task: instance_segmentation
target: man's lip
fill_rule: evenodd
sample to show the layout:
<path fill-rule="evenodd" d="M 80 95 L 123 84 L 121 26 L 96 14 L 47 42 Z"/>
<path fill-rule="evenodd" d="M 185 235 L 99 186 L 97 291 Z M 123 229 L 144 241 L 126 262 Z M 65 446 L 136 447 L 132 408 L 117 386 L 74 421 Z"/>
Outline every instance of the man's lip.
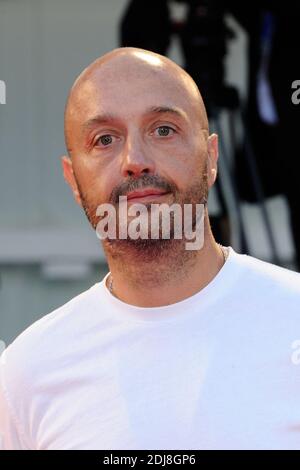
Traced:
<path fill-rule="evenodd" d="M 152 196 L 163 195 L 168 193 L 168 191 L 157 190 L 153 189 L 147 189 L 149 190 L 139 191 L 134 191 L 127 194 L 127 200 L 138 198 L 141 198 L 147 196 Z"/>

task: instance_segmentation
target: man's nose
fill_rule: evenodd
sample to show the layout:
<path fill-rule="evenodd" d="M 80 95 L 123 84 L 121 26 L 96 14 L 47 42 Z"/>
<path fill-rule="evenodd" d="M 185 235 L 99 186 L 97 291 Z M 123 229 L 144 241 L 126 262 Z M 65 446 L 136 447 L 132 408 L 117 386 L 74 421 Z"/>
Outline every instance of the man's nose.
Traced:
<path fill-rule="evenodd" d="M 131 176 L 138 177 L 142 174 L 154 174 L 155 170 L 155 165 L 153 159 L 149 155 L 149 149 L 146 149 L 139 137 L 132 137 L 127 139 L 127 144 L 124 149 L 124 152 L 122 162 L 122 176 L 125 177 Z"/>

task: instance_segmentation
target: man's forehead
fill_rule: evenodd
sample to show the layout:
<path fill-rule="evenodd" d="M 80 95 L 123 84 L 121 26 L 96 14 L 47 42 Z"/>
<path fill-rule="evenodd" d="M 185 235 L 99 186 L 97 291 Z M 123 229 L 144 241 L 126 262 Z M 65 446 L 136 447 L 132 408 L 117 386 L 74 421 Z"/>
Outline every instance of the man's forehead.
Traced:
<path fill-rule="evenodd" d="M 207 121 L 205 109 L 198 88 L 193 80 L 183 69 L 168 58 L 146 51 L 128 48 L 129 53 L 123 55 L 123 50 L 115 55 L 107 54 L 113 57 L 106 60 L 104 56 L 92 64 L 79 75 L 71 90 L 67 101 L 65 113 L 65 124 L 70 124 L 75 121 L 81 124 L 90 125 L 91 120 L 100 115 L 119 114 L 121 109 L 131 111 L 136 115 L 141 115 L 147 112 L 150 107 L 165 107 L 181 109 L 184 113 L 193 115 L 202 121 L 203 127 L 207 127 Z"/>
<path fill-rule="evenodd" d="M 184 88 L 180 82 L 175 82 L 167 78 L 155 77 L 146 77 L 143 79 L 133 76 L 129 82 L 126 76 L 123 80 L 119 75 L 118 79 L 105 81 L 100 76 L 84 82 L 70 106 L 70 112 L 73 108 L 74 112 L 68 114 L 72 120 L 76 117 L 76 121 L 85 121 L 91 120 L 95 115 L 111 115 L 115 117 L 124 115 L 132 117 L 142 117 L 154 113 L 159 110 L 160 114 L 163 111 L 167 112 L 175 117 L 187 119 L 188 115 L 193 115 L 197 104 L 194 95 Z"/>
<path fill-rule="evenodd" d="M 179 76 L 167 70 L 151 69 L 147 69 L 132 67 L 117 69 L 108 69 L 103 67 L 81 81 L 72 92 L 70 102 L 83 104 L 92 98 L 105 100 L 106 96 L 110 99 L 117 97 L 125 98 L 126 96 L 137 99 L 140 95 L 143 97 L 150 93 L 158 96 L 163 94 L 172 95 L 176 94 L 180 99 L 180 96 L 185 99 L 189 96 L 193 95 L 194 90 Z"/>

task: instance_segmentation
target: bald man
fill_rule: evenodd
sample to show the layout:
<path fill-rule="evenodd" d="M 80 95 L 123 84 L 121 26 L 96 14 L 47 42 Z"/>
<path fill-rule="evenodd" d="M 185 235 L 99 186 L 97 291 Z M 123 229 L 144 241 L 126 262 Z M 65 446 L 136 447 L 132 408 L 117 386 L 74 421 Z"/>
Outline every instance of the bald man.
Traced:
<path fill-rule="evenodd" d="M 166 57 L 137 48 L 120 48 L 107 53 L 88 66 L 79 76 L 70 90 L 65 110 L 65 136 L 68 155 L 62 157 L 63 174 L 77 202 L 83 208 L 103 247 L 110 268 L 105 277 L 87 290 L 33 324 L 8 346 L 1 356 L 0 428 L 4 449 L 300 449 L 300 275 L 296 273 L 236 252 L 231 246 L 223 247 L 216 242 L 210 228 L 207 206 L 208 193 L 217 176 L 218 142 L 216 134 L 210 135 L 206 112 L 197 86 L 185 71 Z M 163 237 L 162 218 L 158 224 L 158 237 L 152 237 L 152 215 L 162 208 L 174 206 L 184 213 L 187 206 L 192 207 L 189 224 L 200 237 L 200 245 L 187 250 L 188 233 L 184 228 L 185 219 L 170 217 L 170 232 Z M 141 221 L 147 237 L 134 237 L 129 231 L 121 238 L 121 227 L 128 229 L 135 220 L 132 209 L 138 206 L 143 213 Z M 106 235 L 98 228 L 105 217 L 103 208 L 115 210 L 116 217 L 107 218 L 107 226 L 113 220 L 116 226 Z M 178 227 L 181 237 L 174 236 Z"/>

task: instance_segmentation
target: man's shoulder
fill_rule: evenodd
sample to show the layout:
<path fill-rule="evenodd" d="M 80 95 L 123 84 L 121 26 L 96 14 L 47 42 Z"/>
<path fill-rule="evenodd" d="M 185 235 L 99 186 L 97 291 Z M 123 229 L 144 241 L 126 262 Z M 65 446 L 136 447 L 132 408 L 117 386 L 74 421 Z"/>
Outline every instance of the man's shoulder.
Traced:
<path fill-rule="evenodd" d="M 243 267 L 248 280 L 254 282 L 258 288 L 261 281 L 264 284 L 273 285 L 279 288 L 286 289 L 296 294 L 300 294 L 300 273 L 258 258 L 248 255 L 244 255 L 235 253 L 236 258 L 240 264 Z"/>
<path fill-rule="evenodd" d="M 28 337 L 37 338 L 48 332 L 49 329 L 61 328 L 62 324 L 66 326 L 76 323 L 76 320 L 80 321 L 80 313 L 84 313 L 84 311 L 90 302 L 95 290 L 96 284 L 86 290 L 80 293 L 52 311 L 44 315 L 38 320 L 33 323 L 28 327 L 14 340 L 13 344 L 22 340 Z"/>
<path fill-rule="evenodd" d="M 239 291 L 239 297 L 242 297 L 244 301 L 249 303 L 261 301 L 264 306 L 268 309 L 273 307 L 275 311 L 280 309 L 290 313 L 294 312 L 297 316 L 300 315 L 300 273 L 294 271 L 274 264 L 257 258 L 253 256 L 238 254 L 236 259 L 242 268 L 241 273 L 240 281 L 236 287 Z"/>
<path fill-rule="evenodd" d="M 46 363 L 48 359 L 56 355 L 70 339 L 79 334 L 82 326 L 86 320 L 86 316 L 92 307 L 92 300 L 94 295 L 96 284 L 85 291 L 79 294 L 33 323 L 17 336 L 7 347 L 2 354 L 1 359 L 1 365 L 4 370 L 10 371 L 17 370 L 20 376 L 27 372 L 34 373 L 35 367 L 41 367 L 42 363 Z"/>

